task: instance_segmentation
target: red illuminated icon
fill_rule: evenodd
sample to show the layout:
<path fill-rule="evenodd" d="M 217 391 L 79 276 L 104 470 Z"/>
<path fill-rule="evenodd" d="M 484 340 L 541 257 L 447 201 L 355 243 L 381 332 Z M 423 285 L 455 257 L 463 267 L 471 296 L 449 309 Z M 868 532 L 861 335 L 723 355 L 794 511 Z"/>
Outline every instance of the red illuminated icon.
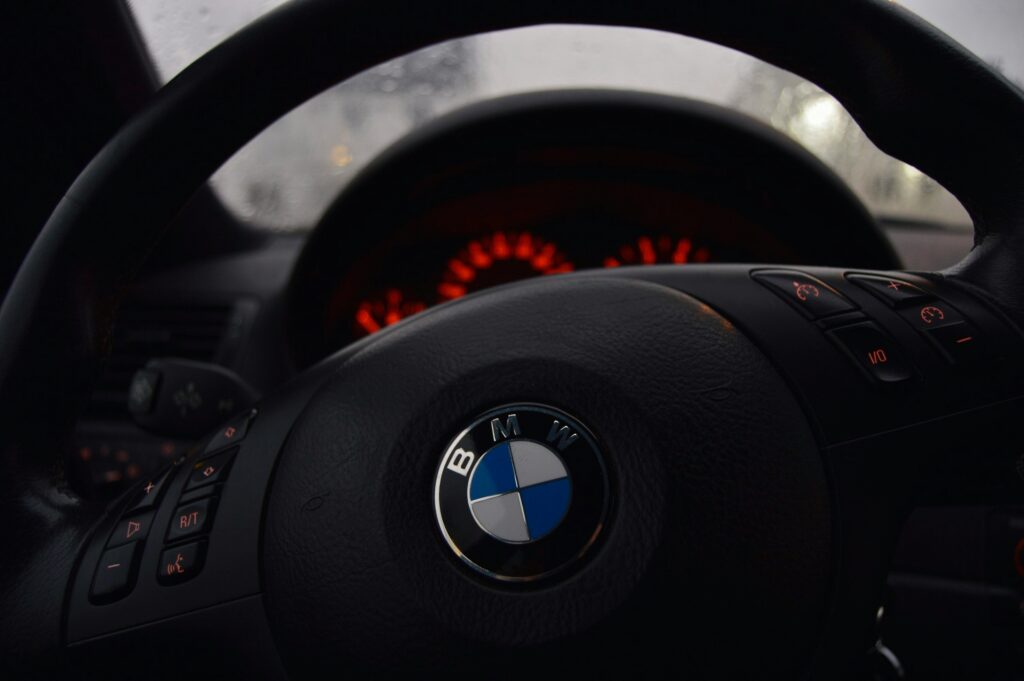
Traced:
<path fill-rule="evenodd" d="M 183 554 L 177 553 L 176 560 L 172 563 L 168 563 L 165 568 L 168 575 L 177 574 L 183 574 L 185 570 L 181 563 L 184 559 Z"/>
<path fill-rule="evenodd" d="M 940 308 L 936 306 L 926 306 L 920 310 L 919 316 L 925 324 L 931 324 L 936 321 L 940 321 L 944 319 L 945 315 L 944 311 Z"/>
<path fill-rule="evenodd" d="M 223 434 L 225 438 L 232 439 L 237 432 L 237 429 L 233 426 L 229 426 L 225 429 Z"/>
<path fill-rule="evenodd" d="M 885 364 L 888 360 L 887 355 L 882 347 L 868 352 L 868 358 L 871 365 Z"/>
<path fill-rule="evenodd" d="M 961 344 L 972 341 L 974 337 L 968 336 L 956 340 L 956 344 Z"/>
<path fill-rule="evenodd" d="M 154 487 L 153 481 L 149 481 L 145 487 L 144 486 L 144 490 L 147 495 L 151 492 Z"/>
<path fill-rule="evenodd" d="M 129 520 L 126 533 L 126 539 L 129 538 L 141 530 L 141 524 L 136 521 Z"/>
<path fill-rule="evenodd" d="M 203 477 L 208 477 L 215 473 L 216 469 L 212 466 L 207 466 L 202 472 Z"/>
<path fill-rule="evenodd" d="M 898 282 L 891 279 L 887 287 L 892 289 L 895 291 L 899 291 L 900 287 L 904 285 L 903 282 Z"/>
<path fill-rule="evenodd" d="M 811 284 L 792 281 L 795 290 L 795 294 L 800 301 L 807 301 L 811 296 L 816 298 L 820 296 L 820 292 L 817 287 Z"/>
<path fill-rule="evenodd" d="M 179 516 L 179 529 L 187 529 L 196 526 L 198 523 L 198 511 L 193 511 L 193 512 Z"/>

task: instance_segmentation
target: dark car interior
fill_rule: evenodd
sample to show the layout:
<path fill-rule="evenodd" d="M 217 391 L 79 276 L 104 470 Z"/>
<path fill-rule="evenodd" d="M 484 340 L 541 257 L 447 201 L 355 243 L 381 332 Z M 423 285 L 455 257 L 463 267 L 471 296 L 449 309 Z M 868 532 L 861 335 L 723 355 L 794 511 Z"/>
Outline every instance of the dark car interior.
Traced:
<path fill-rule="evenodd" d="M 0 253 L 3 555 L 0 559 L 0 678 L 297 678 L 554 674 L 649 678 L 1024 679 L 1024 450 L 1014 428 L 1024 413 L 1024 153 L 1024 91 L 910 11 L 883 0 L 604 3 L 559 0 L 480 3 L 293 0 L 241 28 L 164 85 L 128 2 L 14 2 L 0 9 L 5 136 L 4 245 Z M 974 229 L 878 213 L 821 157 L 772 125 L 714 102 L 620 87 L 548 89 L 485 98 L 424 122 L 368 161 L 330 201 L 312 229 L 258 230 L 206 180 L 246 141 L 312 96 L 379 63 L 452 38 L 549 23 L 651 28 L 725 45 L 808 78 L 838 99 L 876 146 L 934 178 L 962 204 Z M 528 506 L 527 451 L 557 467 L 542 480 L 573 485 L 544 532 Z M 483 503 L 516 497 L 524 530 Z M 516 472 L 506 488 L 491 470 L 504 445 Z"/>

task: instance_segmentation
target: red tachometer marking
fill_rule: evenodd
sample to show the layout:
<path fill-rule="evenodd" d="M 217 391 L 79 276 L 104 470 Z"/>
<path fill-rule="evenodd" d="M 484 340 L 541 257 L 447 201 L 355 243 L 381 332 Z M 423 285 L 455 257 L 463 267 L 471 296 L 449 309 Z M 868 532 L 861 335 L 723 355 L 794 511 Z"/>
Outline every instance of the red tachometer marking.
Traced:
<path fill-rule="evenodd" d="M 466 287 L 458 284 L 454 284 L 446 282 L 442 282 L 438 287 L 438 291 L 442 298 L 449 300 L 456 299 L 466 295 L 467 291 Z"/>
<path fill-rule="evenodd" d="M 557 250 L 554 244 L 548 243 L 542 247 L 538 253 L 532 259 L 531 264 L 533 268 L 539 271 L 546 271 L 552 266 Z"/>
<path fill-rule="evenodd" d="M 490 267 L 492 263 L 492 256 L 485 251 L 479 241 L 474 241 L 469 244 L 467 248 L 470 264 L 474 267 L 480 269 Z"/>
<path fill-rule="evenodd" d="M 491 239 L 491 252 L 494 258 L 503 260 L 508 258 L 510 255 L 510 248 L 503 232 L 496 232 Z"/>
<path fill-rule="evenodd" d="M 688 262 L 690 253 L 692 249 L 692 243 L 690 239 L 684 238 L 685 239 L 680 239 L 672 256 L 672 262 L 676 264 L 684 264 Z"/>
<path fill-rule="evenodd" d="M 666 263 L 685 264 L 691 262 L 707 262 L 710 258 L 710 253 L 705 247 L 695 249 L 692 240 L 686 237 L 675 239 L 666 235 L 662 235 L 655 238 L 648 236 L 641 236 L 635 242 L 623 245 L 614 256 L 606 257 L 603 262 L 604 267 L 618 267 L 624 265 L 652 265 L 658 263 Z"/>
<path fill-rule="evenodd" d="M 374 320 L 372 315 L 368 309 L 360 308 L 356 314 L 356 322 L 367 334 L 371 334 L 380 330 L 381 326 Z"/>
<path fill-rule="evenodd" d="M 656 263 L 657 259 L 657 254 L 650 238 L 645 236 L 640 238 L 637 243 L 641 258 L 641 262 L 646 265 L 652 265 Z"/>
<path fill-rule="evenodd" d="M 530 260 L 533 255 L 533 242 L 530 234 L 525 232 L 520 234 L 516 242 L 515 257 L 518 260 Z"/>
<path fill-rule="evenodd" d="M 457 259 L 453 259 L 449 261 L 448 268 L 460 282 L 470 282 L 475 278 L 476 272 L 473 267 Z"/>

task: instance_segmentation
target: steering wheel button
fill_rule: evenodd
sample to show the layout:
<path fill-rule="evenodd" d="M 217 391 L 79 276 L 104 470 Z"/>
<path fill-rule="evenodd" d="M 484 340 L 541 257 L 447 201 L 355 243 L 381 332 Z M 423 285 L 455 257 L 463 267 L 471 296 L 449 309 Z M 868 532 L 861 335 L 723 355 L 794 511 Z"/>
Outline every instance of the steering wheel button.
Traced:
<path fill-rule="evenodd" d="M 153 512 L 138 515 L 121 520 L 115 528 L 108 542 L 108 547 L 116 546 L 124 543 L 140 541 L 144 539 L 148 534 L 153 518 Z"/>
<path fill-rule="evenodd" d="M 249 427 L 257 412 L 254 409 L 226 423 L 210 441 L 205 450 L 207 454 L 241 441 L 246 435 Z"/>
<path fill-rule="evenodd" d="M 760 270 L 751 275 L 793 305 L 810 319 L 816 319 L 857 309 L 855 305 L 833 288 L 816 278 L 800 272 L 788 270 Z"/>
<path fill-rule="evenodd" d="M 900 307 L 923 302 L 931 297 L 927 292 L 913 284 L 899 279 L 872 275 L 850 274 L 846 278 L 868 291 L 881 300 L 894 307 Z"/>
<path fill-rule="evenodd" d="M 844 350 L 864 372 L 881 383 L 897 383 L 911 379 L 914 374 L 913 368 L 901 349 L 873 323 L 869 322 L 835 329 L 828 333 Z"/>
<path fill-rule="evenodd" d="M 190 491 L 183 492 L 179 500 L 179 504 L 183 504 L 200 499 L 215 495 L 218 489 L 216 485 L 206 485 Z"/>
<path fill-rule="evenodd" d="M 167 534 L 166 541 L 171 542 L 205 532 L 209 529 L 213 512 L 215 500 L 211 498 L 207 498 L 186 504 L 178 507 L 173 514 Z"/>
<path fill-rule="evenodd" d="M 201 541 L 170 548 L 162 552 L 158 566 L 157 579 L 160 584 L 167 585 L 177 584 L 193 578 L 201 569 L 204 561 L 206 545 L 205 541 Z"/>
<path fill-rule="evenodd" d="M 951 363 L 965 365 L 969 365 L 981 363 L 988 357 L 983 340 L 973 326 L 965 322 L 958 322 L 926 330 L 925 334 L 942 352 Z"/>
<path fill-rule="evenodd" d="M 237 448 L 213 457 L 198 460 L 193 466 L 185 491 L 192 490 L 199 487 L 216 483 L 221 481 L 225 478 Z"/>
<path fill-rule="evenodd" d="M 944 301 L 933 300 L 919 303 L 902 311 L 901 315 L 914 327 L 926 332 L 939 327 L 963 322 L 964 319 L 957 310 Z"/>
<path fill-rule="evenodd" d="M 135 566 L 141 544 L 136 541 L 116 548 L 107 550 L 101 556 L 94 577 L 90 593 L 92 599 L 97 602 L 108 602 L 124 595 L 131 589 Z"/>
<path fill-rule="evenodd" d="M 149 480 L 142 488 L 137 498 L 136 502 L 131 509 L 132 512 L 150 509 L 155 506 L 166 482 L 169 477 L 170 469 L 168 468 Z"/>

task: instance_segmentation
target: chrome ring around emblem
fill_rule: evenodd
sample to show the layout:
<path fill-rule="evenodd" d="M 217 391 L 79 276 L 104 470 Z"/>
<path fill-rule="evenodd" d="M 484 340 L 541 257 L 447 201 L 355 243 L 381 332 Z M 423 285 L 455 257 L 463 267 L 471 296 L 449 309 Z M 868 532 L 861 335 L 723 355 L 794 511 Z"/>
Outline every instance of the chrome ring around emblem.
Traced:
<path fill-rule="evenodd" d="M 578 420 L 557 409 L 540 404 L 524 403 L 502 406 L 482 414 L 449 444 L 436 472 L 434 502 L 439 527 L 448 545 L 463 562 L 481 573 L 502 581 L 529 581 L 548 576 L 576 562 L 592 547 L 604 526 L 609 492 L 605 465 L 594 436 Z"/>

